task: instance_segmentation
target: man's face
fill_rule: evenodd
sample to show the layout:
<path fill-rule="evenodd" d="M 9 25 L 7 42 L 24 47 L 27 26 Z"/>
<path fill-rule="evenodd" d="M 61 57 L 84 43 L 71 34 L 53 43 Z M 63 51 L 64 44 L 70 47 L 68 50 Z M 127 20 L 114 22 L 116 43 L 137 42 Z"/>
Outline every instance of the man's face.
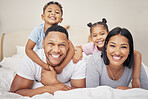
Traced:
<path fill-rule="evenodd" d="M 47 63 L 51 65 L 52 66 L 56 66 L 60 64 L 66 56 L 68 49 L 68 40 L 65 34 L 63 33 L 61 33 L 57 31 L 52 31 L 50 32 L 49 32 L 47 36 L 46 36 L 44 41 L 43 39 L 43 47 L 45 52 L 46 58 Z"/>

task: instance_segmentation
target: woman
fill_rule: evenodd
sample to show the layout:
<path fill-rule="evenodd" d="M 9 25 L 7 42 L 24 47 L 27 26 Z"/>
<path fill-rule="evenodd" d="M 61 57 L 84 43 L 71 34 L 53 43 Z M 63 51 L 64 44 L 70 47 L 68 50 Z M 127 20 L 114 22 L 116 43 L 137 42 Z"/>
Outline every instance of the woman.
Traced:
<path fill-rule="evenodd" d="M 123 89 L 127 89 L 131 88 L 129 87 L 128 86 L 132 79 L 133 66 L 134 60 L 134 54 L 133 41 L 131 33 L 126 29 L 124 28 L 117 27 L 110 31 L 106 39 L 102 52 L 102 58 L 101 58 L 97 55 L 101 55 L 99 53 L 95 53 L 91 58 L 90 57 L 87 64 L 86 79 L 86 86 L 89 87 L 94 87 L 106 85 L 114 88 Z M 140 79 L 141 88 L 148 89 L 148 79 L 145 71 L 143 66 L 141 66 Z"/>

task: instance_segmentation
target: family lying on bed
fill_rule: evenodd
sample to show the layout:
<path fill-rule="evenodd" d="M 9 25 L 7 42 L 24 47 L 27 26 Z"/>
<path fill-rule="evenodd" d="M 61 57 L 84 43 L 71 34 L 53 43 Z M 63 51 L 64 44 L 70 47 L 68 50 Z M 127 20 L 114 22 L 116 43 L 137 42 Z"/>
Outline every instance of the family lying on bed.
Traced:
<path fill-rule="evenodd" d="M 17 93 L 24 96 L 33 96 L 37 94 L 41 94 L 47 92 L 52 94 L 56 91 L 60 90 L 65 91 L 77 88 L 93 87 L 102 86 L 104 85 L 119 89 L 131 89 L 128 86 L 132 79 L 132 87 L 148 89 L 148 79 L 146 73 L 144 69 L 141 65 L 141 57 L 140 52 L 134 51 L 133 42 L 132 36 L 130 32 L 125 28 L 116 27 L 109 32 L 106 19 L 103 19 L 102 22 L 98 22 L 93 24 L 89 23 L 88 25 L 90 28 L 90 35 L 92 42 L 76 47 L 75 50 L 69 38 L 67 30 L 63 27 L 56 24 L 62 22 L 62 16 L 63 12 L 62 7 L 58 2 L 50 2 L 44 6 L 43 10 L 42 19 L 46 22 L 38 26 L 33 30 L 29 37 L 26 47 L 26 56 L 21 63 L 16 75 L 13 81 L 11 86 L 10 91 L 11 92 Z M 93 54 L 86 63 L 82 56 L 82 52 L 88 55 Z M 33 50 L 35 46 L 39 49 L 35 51 Z"/>

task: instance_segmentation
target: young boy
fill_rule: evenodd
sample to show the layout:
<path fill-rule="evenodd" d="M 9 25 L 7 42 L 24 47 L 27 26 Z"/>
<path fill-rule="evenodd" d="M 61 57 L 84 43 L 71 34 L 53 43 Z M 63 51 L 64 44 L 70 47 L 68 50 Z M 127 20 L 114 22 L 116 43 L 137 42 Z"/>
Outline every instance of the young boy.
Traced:
<path fill-rule="evenodd" d="M 33 49 L 36 47 L 37 49 L 41 49 L 43 47 L 42 44 L 43 38 L 45 37 L 45 33 L 48 28 L 54 25 L 58 25 L 57 24 L 62 22 L 63 18 L 62 19 L 63 12 L 61 4 L 60 4 L 57 2 L 52 1 L 48 2 L 44 7 L 43 10 L 43 14 L 41 16 L 44 21 L 44 24 L 42 24 L 36 27 L 31 33 L 29 37 L 29 39 L 26 45 L 26 46 L 25 50 L 28 57 L 35 62 L 45 69 L 48 69 L 49 71 L 49 65 L 42 61 L 38 56 Z M 64 68 L 71 59 L 73 57 L 74 53 L 74 49 L 73 45 L 70 40 L 69 43 L 69 47 L 70 45 L 69 50 L 67 56 L 64 60 L 60 65 L 61 66 L 57 66 L 53 69 L 55 69 L 57 73 L 61 73 L 63 68 Z M 53 56 L 53 58 L 57 58 L 59 57 Z M 64 28 L 68 28 L 68 26 L 67 26 Z M 58 45 L 61 46 L 62 48 L 62 45 Z"/>

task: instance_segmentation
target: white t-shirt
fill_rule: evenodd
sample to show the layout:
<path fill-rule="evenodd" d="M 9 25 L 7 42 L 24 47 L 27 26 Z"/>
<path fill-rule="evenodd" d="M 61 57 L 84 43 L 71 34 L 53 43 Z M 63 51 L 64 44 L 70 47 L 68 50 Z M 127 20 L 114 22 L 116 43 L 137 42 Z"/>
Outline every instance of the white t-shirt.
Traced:
<path fill-rule="evenodd" d="M 41 78 L 41 73 L 42 67 L 37 64 L 31 60 L 28 56 L 25 56 L 25 57 L 20 64 L 19 70 L 18 70 L 17 74 L 22 77 L 30 80 L 34 80 L 35 82 L 34 86 L 32 87 L 35 88 L 43 86 L 40 82 Z M 60 74 L 57 74 L 57 78 L 60 82 L 65 83 L 69 82 L 72 79 L 84 79 L 85 77 L 86 65 L 86 61 L 84 59 L 80 60 L 77 64 L 74 64 L 72 60 L 70 61 Z M 46 58 L 44 52 L 44 50 L 42 49 L 40 49 L 36 51 L 37 55 L 39 56 L 42 61 L 46 62 Z"/>

